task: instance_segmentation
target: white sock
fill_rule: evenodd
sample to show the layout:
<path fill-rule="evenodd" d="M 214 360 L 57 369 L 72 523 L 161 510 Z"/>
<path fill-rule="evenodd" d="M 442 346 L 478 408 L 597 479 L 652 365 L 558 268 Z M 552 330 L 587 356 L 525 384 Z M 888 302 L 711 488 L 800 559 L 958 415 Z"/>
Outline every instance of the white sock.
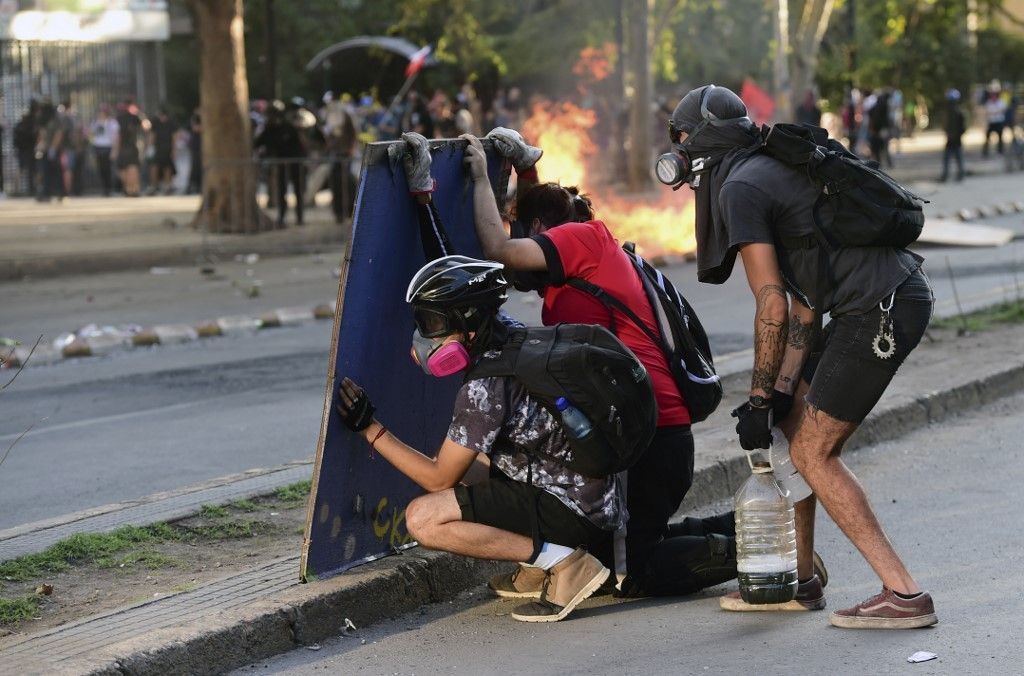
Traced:
<path fill-rule="evenodd" d="M 572 554 L 575 550 L 568 547 L 545 542 L 535 560 L 531 562 L 533 566 L 548 570 Z"/>

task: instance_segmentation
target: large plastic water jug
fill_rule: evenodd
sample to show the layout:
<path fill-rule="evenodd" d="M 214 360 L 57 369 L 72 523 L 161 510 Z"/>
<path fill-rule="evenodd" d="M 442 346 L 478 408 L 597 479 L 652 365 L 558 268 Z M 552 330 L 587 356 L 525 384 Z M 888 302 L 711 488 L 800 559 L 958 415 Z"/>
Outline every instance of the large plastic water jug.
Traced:
<path fill-rule="evenodd" d="M 794 509 L 792 503 L 779 488 L 768 462 L 751 462 L 753 474 L 735 494 L 736 546 L 738 579 L 742 600 L 752 604 L 784 603 L 794 599 L 798 583 Z"/>

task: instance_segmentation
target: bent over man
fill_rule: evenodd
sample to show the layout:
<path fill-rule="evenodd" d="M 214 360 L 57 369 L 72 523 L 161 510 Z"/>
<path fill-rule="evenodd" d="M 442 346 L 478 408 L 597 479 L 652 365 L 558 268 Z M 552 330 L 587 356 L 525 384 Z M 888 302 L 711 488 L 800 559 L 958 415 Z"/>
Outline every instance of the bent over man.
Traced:
<path fill-rule="evenodd" d="M 901 364 L 918 343 L 932 314 L 933 296 L 918 255 L 897 247 L 819 249 L 812 209 L 820 189 L 805 172 L 759 152 L 762 141 L 741 100 L 729 89 L 708 85 L 687 93 L 670 119 L 670 138 L 695 195 L 698 274 L 700 281 L 717 284 L 727 281 L 738 254 L 756 302 L 754 322 L 754 362 L 749 401 L 739 408 L 737 429 L 743 449 L 769 448 L 773 415 L 789 440 L 792 460 L 815 494 L 796 505 L 799 586 L 797 597 L 786 609 L 817 610 L 826 607 L 821 581 L 813 569 L 814 515 L 818 499 L 882 581 L 882 592 L 857 605 L 831 614 L 832 625 L 854 628 L 912 628 L 937 623 L 932 597 L 920 589 L 880 526 L 862 487 L 841 459 L 842 446 L 878 401 Z M 775 609 L 745 604 L 736 594 L 724 597 L 720 605 L 727 610 Z M 825 312 L 832 318 L 822 333 L 817 329 Z"/>
<path fill-rule="evenodd" d="M 626 515 L 617 478 L 585 478 L 558 461 L 572 452 L 560 422 L 512 377 L 488 377 L 467 381 L 458 393 L 448 434 L 435 457 L 429 457 L 401 442 L 373 417 L 374 408 L 364 390 L 346 377 L 340 386 L 338 410 L 348 427 L 361 434 L 374 449 L 404 474 L 429 492 L 409 503 L 405 515 L 409 532 L 422 546 L 486 560 L 528 561 L 543 574 L 542 592 L 537 599 L 515 608 L 513 619 L 529 622 L 560 621 L 603 584 L 611 572 L 586 550 L 601 544 L 610 532 L 622 526 Z M 406 299 L 414 310 L 413 355 L 427 375 L 444 376 L 467 368 L 489 349 L 500 347 L 507 339 L 507 325 L 498 310 L 507 298 L 507 284 L 500 264 L 458 256 L 446 256 L 426 264 L 411 281 Z M 480 452 L 491 460 L 488 480 L 468 486 L 459 483 Z"/>

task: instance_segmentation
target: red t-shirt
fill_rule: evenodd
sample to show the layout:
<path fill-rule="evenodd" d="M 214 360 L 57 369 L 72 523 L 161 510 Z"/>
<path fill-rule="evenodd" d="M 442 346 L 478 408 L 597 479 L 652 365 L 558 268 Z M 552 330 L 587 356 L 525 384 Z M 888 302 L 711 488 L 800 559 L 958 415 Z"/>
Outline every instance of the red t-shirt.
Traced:
<path fill-rule="evenodd" d="M 596 324 L 611 328 L 609 309 L 601 302 L 586 292 L 564 285 L 567 279 L 575 277 L 581 278 L 603 289 L 631 309 L 656 335 L 659 331 L 645 291 L 633 265 L 605 225 L 598 220 L 584 223 L 568 223 L 552 228 L 533 238 L 541 246 L 546 258 L 550 285 L 545 288 L 542 315 L 542 324 L 573 323 Z M 659 410 L 658 426 L 690 424 L 691 419 L 684 400 L 676 385 L 663 352 L 630 318 L 615 309 L 614 314 L 615 330 L 620 340 L 631 349 L 649 373 Z"/>

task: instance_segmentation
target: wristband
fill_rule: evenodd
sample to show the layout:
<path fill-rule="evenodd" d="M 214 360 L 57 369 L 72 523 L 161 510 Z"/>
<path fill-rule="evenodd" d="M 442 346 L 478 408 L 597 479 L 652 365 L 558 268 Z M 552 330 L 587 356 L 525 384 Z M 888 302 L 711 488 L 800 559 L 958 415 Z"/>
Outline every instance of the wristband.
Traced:
<path fill-rule="evenodd" d="M 374 437 L 370 443 L 372 449 L 376 451 L 375 445 L 378 440 L 388 431 L 385 426 L 381 425 L 381 428 L 378 432 Z"/>
<path fill-rule="evenodd" d="M 410 194 L 414 196 L 431 194 L 436 191 L 437 185 L 437 179 L 432 177 L 432 184 L 430 189 L 426 190 L 416 191 L 410 190 Z"/>
<path fill-rule="evenodd" d="M 521 172 L 517 171 L 517 176 L 519 180 L 523 180 L 535 183 L 539 183 L 539 176 L 535 165 Z"/>

